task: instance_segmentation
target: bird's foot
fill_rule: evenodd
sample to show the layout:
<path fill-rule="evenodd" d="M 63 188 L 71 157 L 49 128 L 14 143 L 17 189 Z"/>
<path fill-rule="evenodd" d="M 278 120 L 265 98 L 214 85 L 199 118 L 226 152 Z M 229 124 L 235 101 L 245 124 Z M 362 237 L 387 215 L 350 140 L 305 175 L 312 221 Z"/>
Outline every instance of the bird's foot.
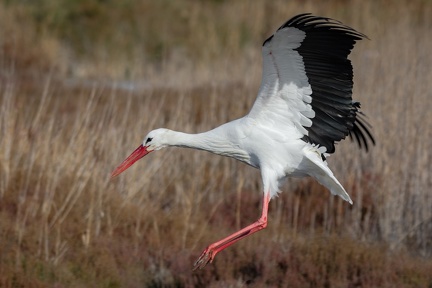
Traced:
<path fill-rule="evenodd" d="M 193 270 L 200 269 L 204 268 L 206 265 L 207 264 L 212 262 L 216 254 L 215 250 L 210 246 L 204 250 L 198 259 L 194 264 L 194 266 Z"/>

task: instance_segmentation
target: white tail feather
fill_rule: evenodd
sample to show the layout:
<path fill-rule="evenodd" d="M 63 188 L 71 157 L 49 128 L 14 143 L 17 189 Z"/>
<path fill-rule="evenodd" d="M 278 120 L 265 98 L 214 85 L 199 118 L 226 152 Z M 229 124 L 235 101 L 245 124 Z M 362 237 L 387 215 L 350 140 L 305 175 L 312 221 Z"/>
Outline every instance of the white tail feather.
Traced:
<path fill-rule="evenodd" d="M 311 146 L 303 148 L 303 153 L 306 159 L 309 160 L 309 166 L 307 170 L 309 175 L 313 177 L 321 184 L 330 190 L 333 195 L 338 195 L 343 199 L 353 205 L 353 203 L 350 197 L 343 187 L 339 182 L 334 176 L 331 170 L 328 168 L 327 163 L 322 160 L 320 151 L 315 147 L 309 147 Z"/>

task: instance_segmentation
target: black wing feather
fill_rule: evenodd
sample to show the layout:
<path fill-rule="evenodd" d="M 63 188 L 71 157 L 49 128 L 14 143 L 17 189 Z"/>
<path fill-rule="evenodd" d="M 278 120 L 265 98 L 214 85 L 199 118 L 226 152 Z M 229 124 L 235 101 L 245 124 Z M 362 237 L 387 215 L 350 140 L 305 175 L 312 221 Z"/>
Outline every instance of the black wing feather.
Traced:
<path fill-rule="evenodd" d="M 357 40 L 364 39 L 365 35 L 333 19 L 315 16 L 307 13 L 295 16 L 279 28 L 292 27 L 305 31 L 306 36 L 297 51 L 303 58 L 306 74 L 312 89 L 312 108 L 315 112 L 311 127 L 305 127 L 308 132 L 302 139 L 308 142 L 321 145 L 327 147 L 327 153 L 333 153 L 335 149 L 335 143 L 349 136 L 356 139 L 360 148 L 364 147 L 367 151 L 369 141 L 375 144 L 375 140 L 369 130 L 370 126 L 365 120 L 358 116 L 361 112 L 359 111 L 360 103 L 352 101 L 353 73 L 351 62 L 348 57 Z M 270 41 L 273 35 L 263 43 Z"/>

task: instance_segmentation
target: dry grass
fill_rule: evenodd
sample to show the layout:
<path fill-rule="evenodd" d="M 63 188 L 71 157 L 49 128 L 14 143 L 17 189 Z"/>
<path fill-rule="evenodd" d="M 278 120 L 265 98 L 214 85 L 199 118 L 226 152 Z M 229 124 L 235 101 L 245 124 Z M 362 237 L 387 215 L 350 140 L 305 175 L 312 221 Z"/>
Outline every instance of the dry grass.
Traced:
<path fill-rule="evenodd" d="M 90 286 L 113 287 L 187 287 L 196 286 L 225 287 L 260 286 L 281 287 L 426 287 L 432 285 L 432 231 L 431 156 L 432 118 L 428 110 L 432 94 L 431 50 L 432 6 L 428 1 L 402 2 L 349 1 L 299 2 L 237 1 L 185 1 L 164 6 L 155 1 L 125 2 L 137 8 L 128 11 L 141 30 L 119 40 L 119 31 L 107 32 L 120 23 L 129 27 L 121 9 L 111 11 L 90 1 L 101 15 L 112 15 L 117 24 L 104 23 L 102 37 L 93 31 L 81 37 L 96 37 L 93 52 L 74 50 L 62 38 L 70 39 L 67 28 L 52 31 L 52 22 L 43 19 L 36 23 L 22 20 L 33 7 L 0 4 L 0 287 L 79 287 Z M 260 78 L 259 44 L 289 16 L 305 11 L 334 17 L 368 35 L 370 39 L 358 44 L 352 56 L 355 69 L 355 97 L 362 102 L 376 135 L 377 145 L 368 154 L 358 151 L 349 140 L 341 143 L 336 154 L 329 159 L 332 169 L 355 201 L 353 206 L 344 203 L 310 179 L 288 181 L 279 198 L 271 202 L 268 228 L 218 255 L 214 263 L 202 271 L 191 272 L 192 263 L 206 245 L 255 220 L 259 213 L 261 186 L 258 171 L 230 159 L 192 150 L 172 149 L 153 154 L 113 181 L 107 179 L 114 167 L 138 145 L 149 130 L 162 127 L 192 132 L 203 131 L 246 114 L 254 99 Z M 118 51 L 131 44 L 126 56 Z M 164 48 L 153 47 L 152 39 Z M 132 82 L 142 77 L 145 84 Z"/>

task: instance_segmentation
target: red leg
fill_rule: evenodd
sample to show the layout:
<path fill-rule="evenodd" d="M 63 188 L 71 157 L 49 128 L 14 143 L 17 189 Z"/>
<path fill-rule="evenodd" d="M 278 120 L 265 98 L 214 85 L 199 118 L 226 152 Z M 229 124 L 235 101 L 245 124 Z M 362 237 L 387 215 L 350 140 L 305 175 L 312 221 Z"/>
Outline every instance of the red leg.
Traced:
<path fill-rule="evenodd" d="M 247 236 L 248 236 L 263 229 L 267 226 L 267 222 L 268 206 L 270 199 L 270 194 L 266 193 L 263 198 L 262 212 L 261 216 L 257 221 L 250 225 L 242 229 L 237 232 L 232 234 L 227 237 L 208 246 L 202 253 L 194 265 L 194 271 L 198 268 L 202 268 L 208 263 L 212 262 L 216 254 L 240 240 Z"/>

